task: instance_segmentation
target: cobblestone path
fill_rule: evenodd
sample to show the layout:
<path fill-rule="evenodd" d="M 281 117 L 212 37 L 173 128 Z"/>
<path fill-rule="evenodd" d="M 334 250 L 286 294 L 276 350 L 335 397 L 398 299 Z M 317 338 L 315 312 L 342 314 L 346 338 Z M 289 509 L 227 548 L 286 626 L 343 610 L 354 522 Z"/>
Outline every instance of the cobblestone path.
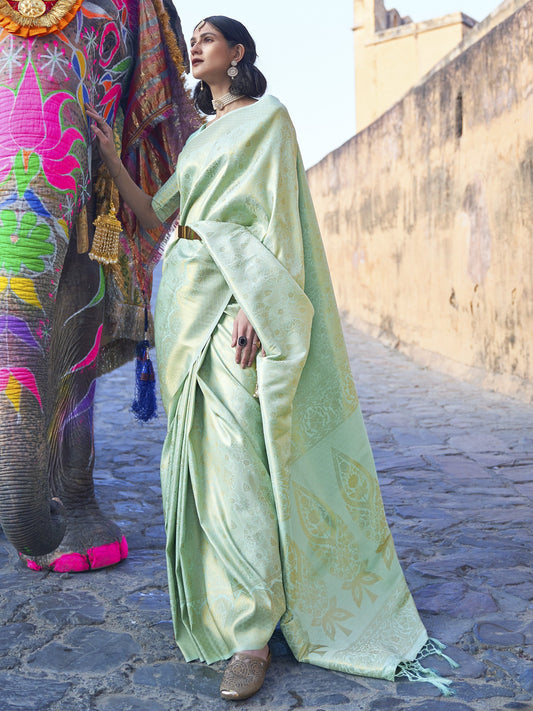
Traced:
<path fill-rule="evenodd" d="M 410 587 L 429 632 L 449 645 L 448 653 L 461 665 L 455 672 L 437 660 L 432 666 L 454 679 L 455 696 L 446 700 L 429 684 L 394 683 L 346 675 L 296 663 L 278 631 L 272 641 L 273 663 L 262 691 L 253 699 L 233 705 L 239 709 L 333 711 L 477 711 L 533 708 L 533 529 L 533 407 L 416 366 L 400 354 L 347 327 L 346 334 L 353 370 L 376 459 L 387 514 Z M 130 558 L 114 568 L 79 575 L 35 573 L 24 568 L 0 533 L 0 709 L 75 711 L 222 711 L 231 707 L 217 696 L 222 665 L 185 664 L 174 644 L 167 593 L 158 463 L 165 427 L 164 417 L 143 428 L 133 425 L 128 411 L 132 384 L 132 363 L 102 379 L 98 386 L 96 486 L 102 509 L 121 525 L 130 545 Z"/>

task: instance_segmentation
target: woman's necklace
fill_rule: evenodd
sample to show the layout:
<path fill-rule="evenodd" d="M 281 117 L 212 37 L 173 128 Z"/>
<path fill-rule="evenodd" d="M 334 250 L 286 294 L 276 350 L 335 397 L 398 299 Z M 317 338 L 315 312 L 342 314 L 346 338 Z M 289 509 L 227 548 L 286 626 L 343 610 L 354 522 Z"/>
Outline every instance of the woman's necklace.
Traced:
<path fill-rule="evenodd" d="M 243 98 L 244 95 L 235 95 L 229 92 L 217 99 L 212 99 L 213 110 L 222 110 L 226 106 L 231 103 L 239 99 Z"/>

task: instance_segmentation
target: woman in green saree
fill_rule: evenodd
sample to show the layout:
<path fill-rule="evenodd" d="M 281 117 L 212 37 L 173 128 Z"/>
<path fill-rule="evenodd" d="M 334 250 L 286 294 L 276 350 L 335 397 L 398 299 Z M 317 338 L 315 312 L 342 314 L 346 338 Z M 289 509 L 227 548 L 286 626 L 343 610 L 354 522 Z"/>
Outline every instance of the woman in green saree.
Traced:
<path fill-rule="evenodd" d="M 405 582 L 385 517 L 372 455 L 353 382 L 323 248 L 292 123 L 284 106 L 275 98 L 263 95 L 267 84 L 255 66 L 255 44 L 242 24 L 219 15 L 204 20 L 194 29 L 191 52 L 197 107 L 217 117 L 188 138 L 173 176 L 152 199 L 133 184 L 116 155 L 105 122 L 90 108 L 101 150 L 122 195 L 146 229 L 159 227 L 180 209 L 180 223 L 166 249 L 155 315 L 157 360 L 168 427 L 161 467 L 170 596 L 176 639 L 186 660 L 216 661 L 231 658 L 220 686 L 223 698 L 244 699 L 259 690 L 270 660 L 268 642 L 278 622 L 296 659 L 336 670 L 392 680 L 398 676 L 430 681 L 448 694 L 447 682 L 419 664 L 423 655 L 442 652 L 440 643 L 429 639 Z"/>

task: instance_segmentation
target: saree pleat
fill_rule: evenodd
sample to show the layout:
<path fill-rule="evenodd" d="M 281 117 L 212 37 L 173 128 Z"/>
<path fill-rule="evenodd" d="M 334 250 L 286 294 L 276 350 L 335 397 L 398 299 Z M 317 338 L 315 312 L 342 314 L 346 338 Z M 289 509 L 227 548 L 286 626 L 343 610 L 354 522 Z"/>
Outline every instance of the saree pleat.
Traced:
<path fill-rule="evenodd" d="M 186 660 L 201 659 L 209 662 L 228 657 L 240 649 L 260 648 L 266 644 L 285 609 L 278 536 L 272 490 L 263 438 L 260 405 L 253 395 L 256 383 L 255 369 L 241 369 L 236 363 L 230 346 L 232 325 L 239 307 L 230 302 L 183 383 L 165 447 L 166 472 L 164 501 L 174 504 L 165 511 L 167 534 L 167 560 L 176 637 Z"/>
<path fill-rule="evenodd" d="M 293 129 L 285 108 L 272 96 L 234 112 L 193 134 L 179 158 L 175 177 L 152 202 L 160 217 L 180 200 L 180 221 L 201 236 L 201 241 L 177 240 L 167 249 L 156 311 L 156 344 L 163 401 L 170 421 L 161 470 L 166 525 L 169 581 L 176 638 L 186 659 L 220 660 L 242 649 L 260 648 L 267 642 L 278 620 L 296 659 L 338 670 L 393 680 L 398 664 L 414 659 L 428 638 L 404 579 L 384 513 L 377 476 L 352 377 L 322 243 Z M 236 366 L 230 344 L 233 321 L 240 307 L 244 309 L 267 354 L 257 359 L 257 371 Z M 259 402 L 253 396 L 257 378 Z"/>

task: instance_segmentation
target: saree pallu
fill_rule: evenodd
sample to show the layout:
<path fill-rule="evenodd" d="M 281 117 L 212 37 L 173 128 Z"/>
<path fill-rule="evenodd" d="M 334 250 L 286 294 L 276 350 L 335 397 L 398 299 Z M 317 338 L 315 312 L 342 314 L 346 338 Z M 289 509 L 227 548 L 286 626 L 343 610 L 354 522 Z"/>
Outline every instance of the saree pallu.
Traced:
<path fill-rule="evenodd" d="M 264 646 L 280 617 L 283 634 L 297 659 L 344 672 L 393 680 L 399 664 L 414 660 L 428 639 L 405 581 L 385 518 L 375 467 L 352 378 L 322 243 L 291 121 L 284 107 L 270 95 L 250 106 L 237 109 L 192 135 L 179 157 L 175 174 L 153 199 L 153 206 L 162 221 L 180 205 L 180 222 L 196 231 L 202 241 L 174 240 L 166 251 L 156 310 L 156 348 L 163 400 L 170 424 L 162 458 L 161 474 L 166 527 L 169 584 L 176 639 L 186 659 L 212 662 L 229 657 L 236 651 Z M 267 354 L 257 358 L 257 370 L 237 367 L 230 345 L 232 322 L 239 308 L 245 311 Z M 253 397 L 257 379 L 258 400 Z"/>

